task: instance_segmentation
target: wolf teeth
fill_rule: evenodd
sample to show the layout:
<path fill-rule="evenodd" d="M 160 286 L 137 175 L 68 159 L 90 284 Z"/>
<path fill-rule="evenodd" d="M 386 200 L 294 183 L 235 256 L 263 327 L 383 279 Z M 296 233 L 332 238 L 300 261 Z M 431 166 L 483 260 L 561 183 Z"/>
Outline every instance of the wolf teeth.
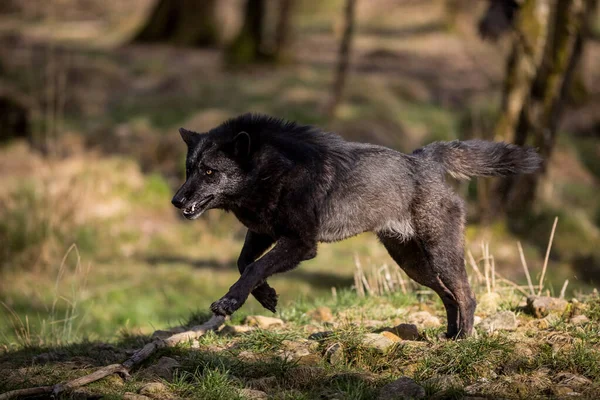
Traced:
<path fill-rule="evenodd" d="M 191 211 L 194 212 L 196 207 L 196 203 L 195 202 L 192 206 Z"/>

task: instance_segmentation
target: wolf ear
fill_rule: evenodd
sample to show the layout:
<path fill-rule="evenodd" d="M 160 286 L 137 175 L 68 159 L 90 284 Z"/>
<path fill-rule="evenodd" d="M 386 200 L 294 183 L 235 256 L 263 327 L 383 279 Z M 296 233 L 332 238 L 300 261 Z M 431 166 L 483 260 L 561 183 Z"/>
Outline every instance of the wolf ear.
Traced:
<path fill-rule="evenodd" d="M 185 143 L 189 146 L 193 145 L 195 141 L 194 140 L 196 133 L 185 129 L 180 127 L 179 132 L 180 134 Z"/>
<path fill-rule="evenodd" d="M 239 158 L 245 158 L 249 156 L 251 151 L 251 139 L 249 134 L 245 131 L 241 131 L 234 137 L 233 141 L 233 145 L 234 155 Z"/>

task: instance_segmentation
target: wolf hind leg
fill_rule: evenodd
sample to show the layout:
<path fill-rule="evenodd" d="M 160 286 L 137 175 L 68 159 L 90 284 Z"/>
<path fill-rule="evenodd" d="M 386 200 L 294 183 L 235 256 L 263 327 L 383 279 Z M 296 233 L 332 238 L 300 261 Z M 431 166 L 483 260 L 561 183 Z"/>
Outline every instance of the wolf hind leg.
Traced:
<path fill-rule="evenodd" d="M 247 267 L 262 255 L 275 241 L 270 236 L 256 233 L 248 230 L 242 250 L 237 262 L 240 275 L 242 275 Z M 275 313 L 278 299 L 277 293 L 265 280 L 257 285 L 251 292 L 257 301 L 265 308 Z"/>
<path fill-rule="evenodd" d="M 439 295 L 446 309 L 448 323 L 447 330 L 447 337 L 454 338 L 469 335 L 472 328 L 472 314 L 475 311 L 463 306 L 465 296 L 462 289 L 458 290 L 452 279 L 446 279 L 444 271 L 437 268 L 438 260 L 432 257 L 427 245 L 418 239 L 413 239 L 405 241 L 395 235 L 382 232 L 378 236 L 390 255 L 407 274 L 412 279 L 419 283 L 432 289 Z M 458 278 L 461 283 L 457 286 L 464 285 L 470 291 L 465 273 L 464 278 L 459 274 Z"/>

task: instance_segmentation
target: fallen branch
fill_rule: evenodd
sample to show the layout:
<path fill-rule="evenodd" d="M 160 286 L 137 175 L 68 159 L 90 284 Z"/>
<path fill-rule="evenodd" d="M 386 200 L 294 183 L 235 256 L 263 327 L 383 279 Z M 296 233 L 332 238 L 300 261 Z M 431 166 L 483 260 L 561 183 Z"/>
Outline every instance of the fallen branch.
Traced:
<path fill-rule="evenodd" d="M 65 391 L 77 388 L 99 380 L 116 373 L 120 375 L 124 378 L 128 377 L 131 370 L 137 365 L 149 357 L 160 348 L 169 347 L 201 337 L 207 332 L 216 330 L 225 322 L 225 317 L 213 315 L 210 320 L 201 325 L 195 326 L 186 331 L 173 334 L 166 338 L 156 337 L 154 340 L 135 352 L 132 356 L 121 364 L 114 364 L 103 367 L 90 374 L 64 383 L 60 383 L 52 386 L 46 386 L 24 389 L 15 390 L 0 394 L 0 400 L 4 400 L 49 394 L 56 396 Z"/>

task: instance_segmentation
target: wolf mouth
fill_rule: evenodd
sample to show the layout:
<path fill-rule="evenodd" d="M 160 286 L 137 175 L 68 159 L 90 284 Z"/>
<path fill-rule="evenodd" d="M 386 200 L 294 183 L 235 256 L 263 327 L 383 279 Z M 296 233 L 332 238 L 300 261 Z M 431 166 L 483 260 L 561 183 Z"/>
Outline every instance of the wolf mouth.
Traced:
<path fill-rule="evenodd" d="M 195 201 L 190 205 L 183 209 L 182 214 L 188 219 L 195 219 L 199 217 L 206 209 L 208 205 L 215 196 L 211 195 L 199 201 Z"/>

